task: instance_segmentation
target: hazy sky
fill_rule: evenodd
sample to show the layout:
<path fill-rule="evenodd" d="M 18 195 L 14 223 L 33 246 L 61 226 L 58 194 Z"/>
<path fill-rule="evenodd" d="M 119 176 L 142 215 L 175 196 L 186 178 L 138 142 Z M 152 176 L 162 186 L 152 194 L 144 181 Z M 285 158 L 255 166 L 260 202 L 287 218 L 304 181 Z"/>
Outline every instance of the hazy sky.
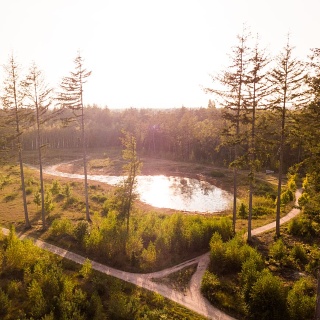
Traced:
<path fill-rule="evenodd" d="M 27 69 L 33 60 L 44 72 L 47 82 L 56 88 L 63 76 L 68 75 L 74 66 L 73 61 L 79 48 L 85 61 L 86 68 L 93 72 L 85 87 L 85 103 L 94 103 L 111 108 L 142 107 L 168 108 L 185 106 L 190 107 L 207 106 L 210 96 L 204 93 L 201 88 L 211 85 L 211 75 L 228 65 L 227 55 L 233 45 L 237 44 L 236 35 L 241 33 L 243 24 L 248 26 L 253 34 L 258 33 L 263 44 L 267 46 L 272 54 L 276 54 L 286 43 L 287 33 L 291 32 L 291 42 L 296 48 L 295 55 L 305 58 L 312 47 L 320 47 L 319 37 L 320 23 L 319 15 L 320 5 L 319 0 L 170 0 L 0 0 L 0 32 L 1 36 L 0 55 L 0 65 L 6 64 L 12 52 L 22 66 Z M 0 84 L 4 76 L 0 69 Z"/>

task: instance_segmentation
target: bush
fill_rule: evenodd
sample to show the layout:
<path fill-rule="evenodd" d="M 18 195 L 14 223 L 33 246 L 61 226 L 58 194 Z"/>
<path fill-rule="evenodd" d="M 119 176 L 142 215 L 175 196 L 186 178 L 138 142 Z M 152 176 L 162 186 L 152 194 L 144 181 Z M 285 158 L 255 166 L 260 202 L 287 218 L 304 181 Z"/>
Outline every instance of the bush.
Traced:
<path fill-rule="evenodd" d="M 51 226 L 49 230 L 50 230 L 51 235 L 55 236 L 59 236 L 63 235 L 72 234 L 73 228 L 71 221 L 65 218 L 63 219 L 57 219 L 53 221 Z"/>
<path fill-rule="evenodd" d="M 73 233 L 76 239 L 77 240 L 82 244 L 85 238 L 89 233 L 89 231 L 90 225 L 88 221 L 82 220 L 76 224 L 76 225 L 73 231 Z"/>
<path fill-rule="evenodd" d="M 302 278 L 296 282 L 291 290 L 289 291 L 287 299 L 287 306 L 289 315 L 291 320 L 302 320 L 300 319 L 308 320 L 312 320 L 314 316 L 314 312 L 316 303 L 315 287 L 314 284 L 310 278 Z"/>
<path fill-rule="evenodd" d="M 286 293 L 283 284 L 279 278 L 272 275 L 269 270 L 264 270 L 259 277 L 252 287 L 250 298 L 248 303 L 249 309 L 253 319 L 266 320 L 278 320 L 286 319 Z"/>
<path fill-rule="evenodd" d="M 288 253 L 287 249 L 282 239 L 279 239 L 270 247 L 269 252 L 270 257 L 281 264 L 285 263 Z"/>
<path fill-rule="evenodd" d="M 220 285 L 220 282 L 218 276 L 208 271 L 205 271 L 204 275 L 201 282 L 201 291 L 206 298 L 211 302 L 215 302 L 216 301 L 215 296 L 218 287 L 219 289 Z"/>
<path fill-rule="evenodd" d="M 264 266 L 264 262 L 261 256 L 257 255 L 251 257 L 245 261 L 242 265 L 242 267 L 240 275 L 240 281 L 243 291 L 245 301 L 248 303 L 250 299 L 251 290 L 253 285 L 257 280 L 259 277 Z"/>
<path fill-rule="evenodd" d="M 246 207 L 244 203 L 241 203 L 239 209 L 239 213 L 238 213 L 240 217 L 240 218 L 244 219 L 248 217 L 248 212 Z"/>
<path fill-rule="evenodd" d="M 61 187 L 61 186 L 58 180 L 54 180 L 52 183 L 50 190 L 53 196 L 54 195 L 58 195 L 60 193 Z"/>
<path fill-rule="evenodd" d="M 291 250 L 290 254 L 295 261 L 302 264 L 306 264 L 308 261 L 308 257 L 306 251 L 302 245 L 297 244 L 296 246 L 295 244 Z"/>
<path fill-rule="evenodd" d="M 313 226 L 312 220 L 307 217 L 303 216 L 300 216 L 293 219 L 289 222 L 287 230 L 288 230 L 289 234 L 305 238 L 312 238 L 316 233 L 316 232 Z"/>

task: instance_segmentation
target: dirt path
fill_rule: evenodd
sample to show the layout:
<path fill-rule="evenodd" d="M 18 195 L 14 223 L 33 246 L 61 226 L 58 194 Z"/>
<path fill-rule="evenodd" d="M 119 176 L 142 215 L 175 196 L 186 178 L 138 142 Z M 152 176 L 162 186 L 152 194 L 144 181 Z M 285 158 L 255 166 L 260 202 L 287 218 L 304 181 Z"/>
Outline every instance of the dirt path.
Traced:
<path fill-rule="evenodd" d="M 210 261 L 210 257 L 209 252 L 205 254 L 175 266 L 158 272 L 145 274 L 137 274 L 123 271 L 112 268 L 91 260 L 92 268 L 108 275 L 113 276 L 136 285 L 160 294 L 165 297 L 190 309 L 210 319 L 217 320 L 230 320 L 235 319 L 221 311 L 210 304 L 207 299 L 202 296 L 200 290 L 201 280 Z M 194 263 L 198 264 L 196 272 L 193 275 L 190 282 L 189 289 L 184 293 L 179 292 L 159 283 L 153 282 L 152 279 L 156 278 L 160 278 L 179 270 Z M 83 264 L 86 258 L 74 253 L 37 239 L 33 239 L 35 244 L 39 247 L 80 264 Z M 275 222 L 269 224 L 256 229 L 252 230 L 252 235 L 256 235 L 266 231 L 275 228 Z M 287 215 L 280 220 L 281 225 L 297 215 L 301 211 L 294 207 Z M 301 190 L 297 190 L 296 194 L 296 204 L 301 194 Z M 10 230 L 2 228 L 3 234 L 8 234 Z M 19 236 L 22 240 L 27 237 L 23 234 Z"/>

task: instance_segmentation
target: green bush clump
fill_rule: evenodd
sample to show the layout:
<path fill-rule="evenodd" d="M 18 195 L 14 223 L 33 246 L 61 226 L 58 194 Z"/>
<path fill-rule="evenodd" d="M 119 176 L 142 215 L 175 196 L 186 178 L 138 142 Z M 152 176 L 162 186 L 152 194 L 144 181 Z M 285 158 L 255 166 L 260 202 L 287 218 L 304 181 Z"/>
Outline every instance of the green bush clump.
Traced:
<path fill-rule="evenodd" d="M 68 219 L 65 218 L 61 219 L 55 219 L 52 223 L 49 229 L 50 233 L 52 236 L 56 236 L 67 235 L 67 234 L 71 235 L 73 232 L 73 225 L 71 221 Z"/>
<path fill-rule="evenodd" d="M 80 244 L 82 244 L 86 236 L 88 236 L 90 228 L 90 226 L 89 222 L 84 220 L 80 220 L 73 229 L 73 234 L 76 239 L 77 240 L 78 240 Z"/>
<path fill-rule="evenodd" d="M 288 255 L 288 251 L 287 248 L 282 239 L 278 239 L 275 243 L 270 246 L 269 251 L 269 255 L 272 259 L 281 264 L 285 264 L 287 260 Z"/>
<path fill-rule="evenodd" d="M 290 319 L 291 320 L 299 320 L 303 319 L 306 320 L 310 320 L 314 319 L 314 313 L 316 304 L 315 285 L 313 281 L 309 278 L 302 278 L 296 282 L 288 293 L 287 302 L 287 307 Z"/>
<path fill-rule="evenodd" d="M 256 264 L 263 265 L 263 260 L 260 254 L 256 250 L 245 243 L 242 237 L 238 236 L 232 239 L 227 242 L 223 242 L 221 236 L 215 232 L 210 242 L 210 256 L 211 254 L 210 262 L 210 271 L 219 274 L 225 274 L 237 272 L 240 272 L 243 264 L 246 260 L 251 259 L 256 260 Z"/>
<path fill-rule="evenodd" d="M 220 286 L 220 281 L 217 275 L 206 270 L 204 275 L 202 279 L 201 286 L 201 291 L 204 295 L 210 302 L 216 302 L 216 296 L 217 290 Z"/>
<path fill-rule="evenodd" d="M 253 285 L 250 295 L 249 309 L 249 313 L 253 319 L 266 320 L 281 320 L 287 318 L 286 305 L 286 291 L 281 280 L 277 277 L 272 275 L 271 272 L 266 269 L 262 271 L 260 276 L 257 280 Z"/>
<path fill-rule="evenodd" d="M 316 231 L 314 227 L 314 224 L 311 219 L 306 216 L 298 216 L 290 221 L 287 228 L 289 234 L 300 237 L 310 239 L 316 234 Z"/>
<path fill-rule="evenodd" d="M 299 264 L 305 265 L 308 261 L 308 257 L 307 253 L 305 249 L 302 245 L 296 244 L 295 244 L 291 250 L 290 255 L 294 260 L 295 261 Z"/>

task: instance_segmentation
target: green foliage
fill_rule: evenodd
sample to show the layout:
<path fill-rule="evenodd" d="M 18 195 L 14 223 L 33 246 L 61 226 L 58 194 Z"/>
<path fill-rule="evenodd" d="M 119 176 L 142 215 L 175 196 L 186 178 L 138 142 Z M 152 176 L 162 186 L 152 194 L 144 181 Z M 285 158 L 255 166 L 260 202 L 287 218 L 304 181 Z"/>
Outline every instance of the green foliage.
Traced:
<path fill-rule="evenodd" d="M 316 302 L 315 287 L 313 281 L 309 278 L 302 278 L 296 282 L 293 286 L 291 290 L 289 290 L 287 300 L 287 306 L 290 320 L 299 320 L 303 319 L 306 320 L 310 320 L 314 319 L 314 314 Z"/>
<path fill-rule="evenodd" d="M 1 289 L 0 290 L 0 316 L 6 316 L 8 313 L 8 309 L 9 311 L 10 305 L 11 305 L 10 300 L 7 294 Z"/>
<path fill-rule="evenodd" d="M 244 203 L 241 203 L 239 209 L 238 213 L 240 218 L 244 219 L 248 217 L 248 213 L 247 208 Z"/>
<path fill-rule="evenodd" d="M 299 264 L 303 264 L 303 265 L 307 263 L 308 259 L 307 253 L 305 249 L 302 245 L 298 244 L 295 244 L 292 248 L 290 254 L 291 257 Z"/>
<path fill-rule="evenodd" d="M 314 227 L 314 224 L 311 219 L 306 216 L 302 215 L 295 218 L 290 221 L 287 228 L 288 232 L 292 235 L 297 236 L 308 239 L 312 239 L 312 237 L 316 235 L 316 231 Z"/>
<path fill-rule="evenodd" d="M 250 298 L 252 287 L 259 277 L 264 267 L 264 263 L 262 258 L 257 252 L 257 255 L 251 257 L 245 261 L 242 265 L 241 273 L 239 275 L 240 281 L 242 288 L 245 302 L 248 303 L 250 302 Z"/>
<path fill-rule="evenodd" d="M 259 266 L 263 265 L 263 260 L 260 254 L 256 250 L 245 243 L 242 237 L 238 236 L 232 239 L 225 243 L 222 240 L 221 236 L 218 234 L 214 234 L 210 242 L 210 270 L 217 274 L 223 274 L 236 273 L 241 271 L 243 264 L 249 259 L 251 259 Z"/>
<path fill-rule="evenodd" d="M 84 241 L 85 237 L 87 237 L 89 234 L 90 230 L 90 226 L 89 222 L 84 220 L 80 220 L 76 225 L 73 230 L 73 233 L 75 237 L 79 242 L 81 245 Z"/>
<path fill-rule="evenodd" d="M 79 272 L 79 273 L 83 278 L 88 279 L 92 273 L 92 265 L 90 260 L 88 259 L 86 259 L 81 268 Z"/>
<path fill-rule="evenodd" d="M 212 273 L 207 270 L 206 270 L 202 279 L 201 284 L 201 291 L 204 295 L 210 302 L 216 302 L 216 296 L 217 290 L 220 286 L 220 282 L 218 276 L 213 273 Z"/>
<path fill-rule="evenodd" d="M 274 276 L 268 271 L 264 270 L 261 274 L 257 281 L 253 284 L 250 296 L 249 305 L 249 313 L 253 319 L 266 320 L 272 319 L 275 320 L 279 320 L 286 319 L 286 292 L 283 284 L 280 279 Z"/>
<path fill-rule="evenodd" d="M 54 205 L 51 192 L 49 191 L 48 190 L 45 194 L 44 200 L 44 204 L 45 212 L 49 213 L 54 210 Z"/>
<path fill-rule="evenodd" d="M 72 234 L 73 232 L 73 226 L 72 222 L 68 219 L 66 218 L 62 218 L 64 219 L 55 219 L 52 223 L 49 229 L 51 235 L 54 236 L 59 236 L 63 235 Z"/>
<path fill-rule="evenodd" d="M 288 251 L 287 248 L 282 239 L 278 239 L 275 243 L 271 245 L 269 249 L 269 253 L 270 257 L 281 264 L 285 264 L 288 255 Z"/>
<path fill-rule="evenodd" d="M 29 307 L 30 309 L 30 313 L 33 317 L 38 318 L 42 317 L 45 314 L 47 306 L 42 290 L 41 286 L 38 281 L 34 279 L 30 284 L 28 287 L 27 291 Z"/>
<path fill-rule="evenodd" d="M 33 201 L 37 206 L 37 210 L 38 208 L 41 204 L 41 195 L 39 191 L 40 190 L 37 190 L 34 195 Z"/>
<path fill-rule="evenodd" d="M 293 192 L 289 189 L 287 189 L 287 190 L 281 193 L 280 202 L 281 200 L 281 205 L 284 206 L 290 202 L 294 200 L 294 196 Z"/>
<path fill-rule="evenodd" d="M 60 193 L 61 187 L 61 186 L 58 180 L 54 180 L 52 183 L 50 190 L 53 196 L 54 195 L 58 195 Z"/>

